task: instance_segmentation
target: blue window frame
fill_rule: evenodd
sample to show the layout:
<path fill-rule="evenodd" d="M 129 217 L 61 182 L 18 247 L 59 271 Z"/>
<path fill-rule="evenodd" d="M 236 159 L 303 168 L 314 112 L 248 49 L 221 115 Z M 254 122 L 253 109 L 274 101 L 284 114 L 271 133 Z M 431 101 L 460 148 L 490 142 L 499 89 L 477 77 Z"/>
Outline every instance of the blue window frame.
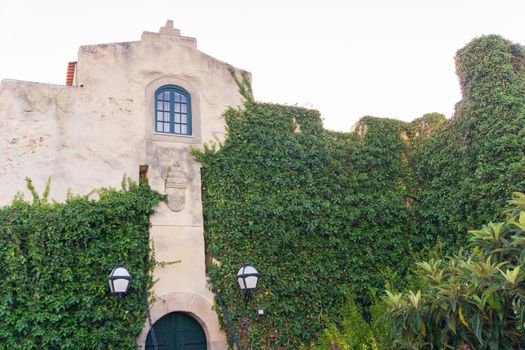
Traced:
<path fill-rule="evenodd" d="M 167 85 L 158 89 L 155 94 L 155 132 L 162 133 L 184 135 L 192 135 L 191 120 L 191 97 L 189 93 L 181 87 L 172 85 Z"/>

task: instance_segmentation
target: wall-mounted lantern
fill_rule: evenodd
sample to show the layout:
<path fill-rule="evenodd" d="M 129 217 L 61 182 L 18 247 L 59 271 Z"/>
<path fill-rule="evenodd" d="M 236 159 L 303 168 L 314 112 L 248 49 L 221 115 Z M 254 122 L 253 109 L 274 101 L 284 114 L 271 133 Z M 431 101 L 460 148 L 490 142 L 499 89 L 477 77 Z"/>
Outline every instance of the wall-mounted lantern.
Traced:
<path fill-rule="evenodd" d="M 237 280 L 239 285 L 245 296 L 245 302 L 247 302 L 251 296 L 251 292 L 257 288 L 258 280 L 260 275 L 253 265 L 249 264 L 242 265 L 237 274 Z"/>
<path fill-rule="evenodd" d="M 128 291 L 131 279 L 131 276 L 128 270 L 121 264 L 117 264 L 110 273 L 109 278 L 109 283 L 110 289 L 112 294 L 117 294 L 115 295 L 121 296 L 125 295 Z"/>
<path fill-rule="evenodd" d="M 113 269 L 110 274 L 108 279 L 110 288 L 112 294 L 118 295 L 120 297 L 127 294 L 131 280 L 131 275 L 127 269 L 121 264 L 117 264 Z M 145 295 L 144 300 L 145 305 L 153 343 L 154 349 L 157 350 L 158 348 L 156 337 L 151 318 L 150 311 L 150 307 L 147 299 L 147 295 Z"/>

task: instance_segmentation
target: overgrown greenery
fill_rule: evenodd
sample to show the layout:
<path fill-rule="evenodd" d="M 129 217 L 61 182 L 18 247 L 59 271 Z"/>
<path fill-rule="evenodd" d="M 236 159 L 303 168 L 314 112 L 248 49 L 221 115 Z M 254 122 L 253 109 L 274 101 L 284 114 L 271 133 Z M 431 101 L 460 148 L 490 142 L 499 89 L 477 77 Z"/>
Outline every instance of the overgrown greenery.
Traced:
<path fill-rule="evenodd" d="M 434 259 L 419 264 L 424 283 L 421 291 L 398 294 L 389 293 L 386 299 L 388 303 L 391 323 L 391 344 L 394 348 L 409 349 L 522 349 L 525 345 L 525 195 L 518 192 L 511 202 L 514 206 L 508 210 L 506 220 L 500 223 L 485 225 L 482 229 L 471 232 L 471 243 L 469 252 L 462 251 L 447 259 Z"/>
<path fill-rule="evenodd" d="M 352 297 L 349 297 L 346 304 L 343 305 L 339 312 L 338 318 L 336 322 L 331 322 L 318 338 L 317 344 L 309 349 L 314 350 L 376 350 L 385 349 L 387 345 L 387 335 L 391 328 L 389 321 L 384 316 L 386 309 L 386 303 L 383 301 L 375 302 L 366 310 L 357 304 Z M 363 316 L 366 312 L 368 316 L 369 320 L 365 320 Z"/>
<path fill-rule="evenodd" d="M 402 138 L 404 122 L 367 117 L 359 123 L 359 129 L 367 131 L 350 134 L 331 133 L 323 129 L 318 113 L 307 109 L 248 101 L 242 110 L 229 109 L 225 115 L 229 136 L 219 149 L 209 148 L 196 155 L 202 164 L 205 230 L 208 252 L 219 262 L 209 268 L 209 275 L 213 284 L 219 288 L 246 347 L 291 349 L 309 341 L 322 330 L 325 318 L 334 318 L 338 309 L 345 301 L 345 292 L 348 285 L 352 286 L 360 303 L 369 304 L 368 294 L 363 290 L 383 289 L 385 279 L 393 279 L 395 284 L 402 285 L 402 276 L 411 262 L 411 248 L 413 236 L 412 213 L 406 208 L 407 189 L 405 176 L 407 163 L 403 161 L 408 148 Z M 248 309 L 244 306 L 238 287 L 231 282 L 239 267 L 246 262 L 252 262 L 261 271 L 260 287 Z M 268 317 L 254 319 L 254 306 L 265 307 Z M 246 313 L 250 321 L 249 330 L 242 318 Z"/>
<path fill-rule="evenodd" d="M 464 98 L 457 104 L 454 118 L 450 119 L 425 142 L 414 150 L 411 156 L 414 174 L 413 190 L 418 216 L 418 234 L 430 241 L 439 235 L 447 245 L 452 248 L 467 243 L 466 231 L 487 222 L 503 207 L 513 191 L 522 191 L 525 186 L 525 51 L 523 47 L 497 36 L 492 35 L 475 39 L 456 54 L 456 67 Z"/>
<path fill-rule="evenodd" d="M 454 118 L 447 120 L 440 114 L 430 113 L 410 123 L 370 117 L 362 118 L 352 133 L 338 133 L 324 130 L 318 112 L 301 108 L 254 102 L 246 76 L 237 80 L 246 98 L 243 110 L 230 109 L 224 114 L 229 135 L 220 147 L 209 147 L 195 155 L 202 162 L 203 196 L 207 250 L 218 262 L 210 267 L 210 279 L 221 291 L 246 348 L 289 349 L 309 342 L 319 334 L 329 319 L 337 321 L 338 310 L 345 304 L 344 291 L 350 286 L 358 303 L 365 306 L 370 303 L 369 290 L 382 290 L 387 280 L 397 289 L 407 284 L 404 277 L 418 253 L 441 238 L 448 251 L 453 251 L 466 242 L 466 231 L 487 221 L 502 207 L 510 192 L 522 189 L 525 182 L 525 127 L 525 99 L 524 52 L 522 47 L 497 36 L 486 36 L 475 40 L 458 52 L 456 62 L 463 93 Z M 260 288 L 247 309 L 232 278 L 244 262 L 252 262 L 261 271 Z M 255 319 L 252 310 L 255 306 L 265 307 L 268 317 Z M 249 322 L 242 322 L 243 315 L 248 315 Z"/>
<path fill-rule="evenodd" d="M 31 204 L 18 195 L 11 205 L 0 209 L 0 349 L 136 349 L 136 338 L 142 329 L 146 318 L 144 299 L 152 282 L 151 275 L 153 260 L 149 258 L 150 254 L 148 237 L 149 217 L 155 207 L 163 197 L 144 184 L 138 185 L 123 182 L 123 190 L 107 189 L 96 191 L 100 199 L 91 199 L 87 196 L 70 196 L 65 203 L 48 203 L 47 198 L 48 189 L 39 197 L 29 180 L 28 184 L 34 198 Z M 117 298 L 109 293 L 108 276 L 116 263 L 122 263 L 131 271 L 132 281 L 129 294 L 124 298 Z"/>
<path fill-rule="evenodd" d="M 407 284 L 405 276 L 416 256 L 440 239 L 451 252 L 466 242 L 466 231 L 492 218 L 512 191 L 523 190 L 525 183 L 525 49 L 495 35 L 476 39 L 458 52 L 456 59 L 463 95 L 451 120 L 432 112 L 410 123 L 371 117 L 362 118 L 351 134 L 325 131 L 318 113 L 309 109 L 254 102 L 247 73 L 236 79 L 246 100 L 243 110 L 229 109 L 224 115 L 229 134 L 222 145 L 194 152 L 202 167 L 206 246 L 215 263 L 208 268 L 211 282 L 220 289 L 244 348 L 293 349 L 320 337 L 320 343 L 349 348 L 381 346 L 377 331 L 360 321 L 359 314 L 371 304 L 370 295 L 382 290 L 387 280 L 398 290 Z M 132 185 L 122 190 L 100 190 L 98 200 L 71 196 L 66 203 L 47 203 L 47 192 L 40 199 L 29 183 L 35 198 L 31 204 L 17 197 L 11 206 L 0 210 L 0 349 L 133 349 L 145 318 L 143 300 L 151 283 L 148 237 L 149 217 L 161 196 L 144 185 Z M 406 298 L 396 296 L 400 329 L 401 348 L 440 347 L 443 343 L 474 348 L 503 348 L 522 343 L 523 308 L 521 236 L 525 220 L 515 211 L 506 222 L 477 232 L 472 254 L 421 266 L 427 270 L 427 288 Z M 247 307 L 232 277 L 244 262 L 252 262 L 261 272 L 260 287 Z M 117 261 L 126 264 L 133 276 L 132 293 L 123 299 L 113 298 L 107 291 L 107 275 Z M 267 316 L 255 319 L 254 307 L 266 308 Z M 346 298 L 349 287 L 357 304 Z M 454 292 L 441 296 L 446 287 Z"/>

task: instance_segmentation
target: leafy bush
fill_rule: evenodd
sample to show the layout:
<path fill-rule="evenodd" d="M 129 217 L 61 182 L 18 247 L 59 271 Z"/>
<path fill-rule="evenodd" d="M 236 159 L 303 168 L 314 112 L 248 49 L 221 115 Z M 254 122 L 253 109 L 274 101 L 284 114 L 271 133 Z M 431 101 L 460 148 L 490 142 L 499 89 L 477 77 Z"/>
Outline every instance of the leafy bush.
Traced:
<path fill-rule="evenodd" d="M 122 190 L 106 189 L 97 191 L 100 199 L 94 200 L 84 196 L 70 196 L 65 203 L 47 203 L 48 188 L 40 199 L 29 181 L 29 186 L 34 196 L 33 203 L 28 203 L 18 196 L 11 205 L 0 209 L 0 349 L 18 350 L 47 349 L 136 349 L 136 338 L 142 329 L 146 318 L 144 299 L 152 282 L 151 277 L 153 261 L 149 259 L 149 216 L 162 197 L 144 184 L 139 186 L 132 184 Z M 108 276 L 116 263 L 123 263 L 130 271 L 132 278 L 130 293 L 123 298 L 117 298 L 109 293 Z"/>
<path fill-rule="evenodd" d="M 390 327 L 386 320 L 383 316 L 386 309 L 386 304 L 381 301 L 367 309 L 365 314 L 362 307 L 356 304 L 353 297 L 349 297 L 347 302 L 339 312 L 337 323 L 331 322 L 320 336 L 315 346 L 308 348 L 314 350 L 377 350 L 385 348 L 385 336 L 388 332 Z M 371 319 L 369 324 L 363 317 L 365 315 Z"/>
<path fill-rule="evenodd" d="M 468 252 L 462 251 L 445 260 L 435 259 L 418 264 L 424 282 L 422 290 L 405 294 L 394 294 L 389 292 L 385 299 L 389 306 L 389 313 L 392 323 L 391 342 L 398 349 L 522 349 L 525 345 L 525 195 L 517 192 L 516 197 L 509 202 L 514 206 L 508 210 L 506 220 L 499 223 L 489 223 L 479 230 L 471 231 L 470 248 Z"/>

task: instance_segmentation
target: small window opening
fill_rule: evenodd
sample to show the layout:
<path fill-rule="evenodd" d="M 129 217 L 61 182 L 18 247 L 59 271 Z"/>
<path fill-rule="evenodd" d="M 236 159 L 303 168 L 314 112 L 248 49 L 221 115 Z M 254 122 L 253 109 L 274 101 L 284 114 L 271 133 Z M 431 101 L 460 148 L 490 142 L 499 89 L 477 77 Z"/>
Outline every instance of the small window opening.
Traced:
<path fill-rule="evenodd" d="M 139 168 L 139 182 L 142 183 L 144 183 L 142 182 L 148 183 L 148 176 L 147 174 L 149 165 L 140 165 Z"/>

